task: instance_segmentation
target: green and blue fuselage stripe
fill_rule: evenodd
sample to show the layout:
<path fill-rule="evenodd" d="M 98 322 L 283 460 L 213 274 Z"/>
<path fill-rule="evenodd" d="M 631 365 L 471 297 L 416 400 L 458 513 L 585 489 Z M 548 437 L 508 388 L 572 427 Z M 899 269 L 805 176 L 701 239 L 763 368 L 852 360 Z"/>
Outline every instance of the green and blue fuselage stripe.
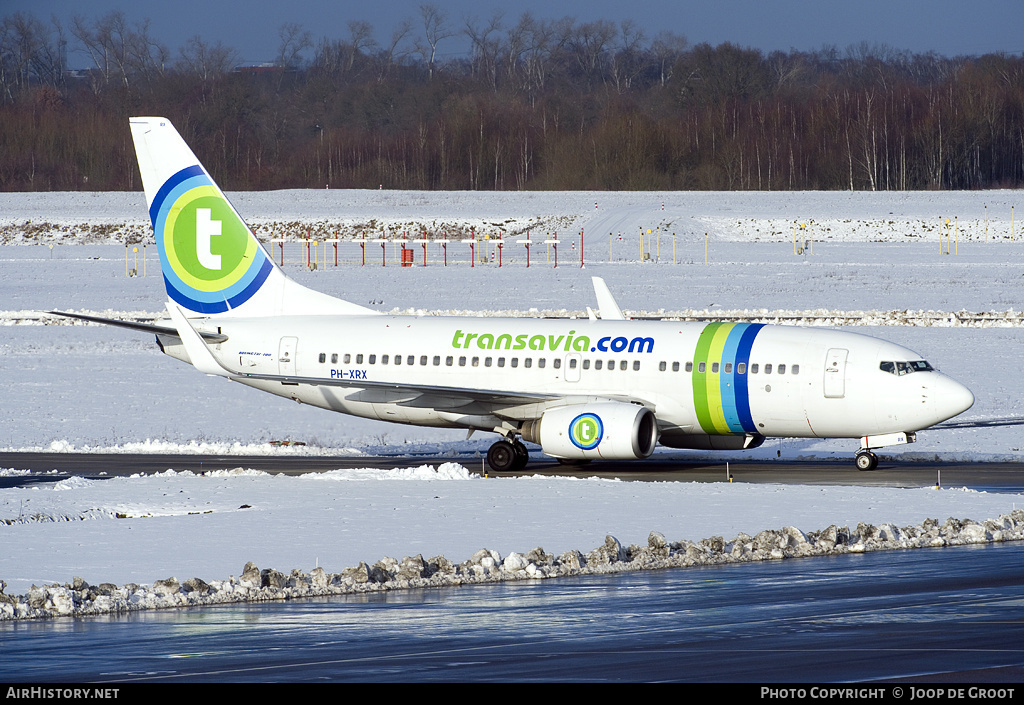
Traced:
<path fill-rule="evenodd" d="M 706 326 L 699 336 L 694 355 L 693 388 L 694 406 L 699 423 L 706 433 L 717 435 L 743 434 L 757 432 L 750 410 L 748 388 L 749 359 L 754 340 L 764 324 L 736 323 L 711 323 Z"/>

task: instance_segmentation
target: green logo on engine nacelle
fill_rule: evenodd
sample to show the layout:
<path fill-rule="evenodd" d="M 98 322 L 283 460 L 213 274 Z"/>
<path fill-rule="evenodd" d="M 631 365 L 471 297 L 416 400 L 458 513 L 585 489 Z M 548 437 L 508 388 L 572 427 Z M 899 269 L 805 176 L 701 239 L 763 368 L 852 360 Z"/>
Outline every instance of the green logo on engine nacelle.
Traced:
<path fill-rule="evenodd" d="M 583 450 L 592 450 L 598 446 L 603 437 L 603 423 L 598 415 L 588 412 L 577 416 L 569 423 L 569 435 L 573 444 Z"/>

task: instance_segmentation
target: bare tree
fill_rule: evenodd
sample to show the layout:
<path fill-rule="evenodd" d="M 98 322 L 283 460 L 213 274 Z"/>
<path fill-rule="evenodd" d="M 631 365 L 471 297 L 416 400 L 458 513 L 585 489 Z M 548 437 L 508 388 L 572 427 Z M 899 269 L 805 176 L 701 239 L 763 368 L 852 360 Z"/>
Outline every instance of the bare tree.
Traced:
<path fill-rule="evenodd" d="M 429 4 L 423 4 L 419 7 L 427 46 L 419 45 L 418 50 L 428 64 L 428 79 L 432 81 L 438 45 L 441 41 L 456 34 L 447 24 L 447 15 L 435 5 Z"/>
<path fill-rule="evenodd" d="M 0 21 L 0 81 L 5 101 L 13 100 L 14 94 L 34 83 L 60 88 L 65 86 L 66 56 L 66 41 L 63 28 L 55 17 L 51 21 L 52 29 L 30 14 L 16 13 Z"/>
<path fill-rule="evenodd" d="M 644 39 L 643 31 L 632 20 L 626 19 L 620 23 L 619 30 L 618 43 L 610 61 L 610 70 L 617 92 L 621 93 L 632 86 L 633 81 L 643 68 L 641 43 Z"/>
<path fill-rule="evenodd" d="M 651 45 L 651 50 L 658 63 L 659 75 L 659 83 L 663 88 L 670 81 L 674 74 L 676 64 L 687 47 L 688 42 L 685 36 L 679 35 L 667 30 L 663 30 L 656 35 Z"/>
<path fill-rule="evenodd" d="M 309 31 L 305 30 L 298 23 L 285 23 L 279 29 L 280 42 L 277 59 L 277 64 L 283 68 L 297 68 L 300 62 L 300 56 L 302 52 L 313 47 L 312 35 Z"/>
<path fill-rule="evenodd" d="M 412 22 L 407 19 L 400 22 L 392 32 L 389 43 L 378 54 L 378 83 L 388 76 L 393 65 L 407 56 L 408 50 L 399 47 L 408 37 L 412 31 Z"/>
<path fill-rule="evenodd" d="M 79 16 L 73 18 L 71 31 L 87 51 L 105 86 L 116 79 L 127 89 L 137 76 L 149 76 L 162 74 L 169 54 L 167 48 L 149 36 L 148 21 L 129 28 L 124 12 L 114 11 L 91 24 Z"/>
<path fill-rule="evenodd" d="M 237 52 L 233 49 L 223 46 L 219 41 L 212 45 L 197 35 L 187 40 L 180 52 L 180 65 L 205 83 L 222 76 L 229 72 L 238 60 Z"/>
<path fill-rule="evenodd" d="M 487 23 L 481 24 L 474 18 L 466 18 L 464 33 L 472 42 L 473 50 L 473 57 L 472 62 L 474 73 L 484 74 L 491 89 L 497 89 L 497 79 L 499 55 L 502 51 L 501 41 L 497 33 L 501 32 L 503 12 L 495 11 Z"/>
<path fill-rule="evenodd" d="M 347 61 L 345 69 L 350 72 L 353 69 L 357 56 L 366 53 L 370 53 L 377 44 L 373 37 L 373 28 L 370 23 L 363 21 L 350 21 L 348 24 L 350 39 L 348 45 Z"/>
<path fill-rule="evenodd" d="M 604 20 L 594 21 L 577 25 L 570 41 L 570 45 L 580 68 L 591 83 L 601 76 L 608 61 L 608 50 L 618 32 L 614 24 Z"/>

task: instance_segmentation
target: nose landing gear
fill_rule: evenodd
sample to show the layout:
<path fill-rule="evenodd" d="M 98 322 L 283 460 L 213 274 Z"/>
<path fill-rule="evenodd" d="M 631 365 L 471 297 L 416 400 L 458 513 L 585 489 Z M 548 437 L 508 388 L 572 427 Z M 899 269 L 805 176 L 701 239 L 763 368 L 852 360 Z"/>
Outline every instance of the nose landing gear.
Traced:
<path fill-rule="evenodd" d="M 856 467 L 862 471 L 870 471 L 876 469 L 879 460 L 875 454 L 868 450 L 864 449 L 859 451 L 856 455 L 855 459 Z"/>
<path fill-rule="evenodd" d="M 868 471 L 873 470 L 877 467 L 878 459 L 871 449 L 885 446 L 909 444 L 916 442 L 916 434 L 912 432 L 899 432 L 861 437 L 861 447 L 856 454 L 855 461 L 857 468 L 862 471 Z"/>

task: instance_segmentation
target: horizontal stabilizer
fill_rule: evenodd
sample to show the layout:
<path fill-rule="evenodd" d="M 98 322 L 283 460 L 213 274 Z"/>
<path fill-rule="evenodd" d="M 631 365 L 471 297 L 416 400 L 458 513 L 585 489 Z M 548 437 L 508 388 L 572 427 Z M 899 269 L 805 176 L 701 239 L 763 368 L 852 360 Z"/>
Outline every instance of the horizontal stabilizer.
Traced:
<path fill-rule="evenodd" d="M 105 318 L 87 315 L 56 311 L 49 311 L 46 313 L 71 318 L 143 332 L 161 335 L 178 336 L 178 330 L 172 327 L 139 322 Z M 211 344 L 222 343 L 228 341 L 228 336 L 218 333 L 198 332 L 202 339 Z"/>

